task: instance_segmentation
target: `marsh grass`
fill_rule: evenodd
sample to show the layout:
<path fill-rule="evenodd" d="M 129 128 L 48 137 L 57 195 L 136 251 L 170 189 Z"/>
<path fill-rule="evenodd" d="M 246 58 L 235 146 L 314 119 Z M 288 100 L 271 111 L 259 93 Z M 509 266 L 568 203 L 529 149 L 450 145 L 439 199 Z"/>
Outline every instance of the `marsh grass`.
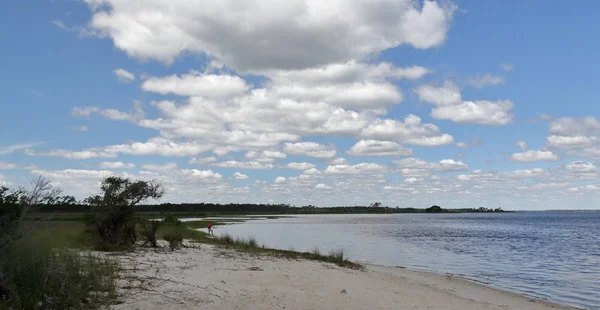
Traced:
<path fill-rule="evenodd" d="M 226 233 L 225 235 L 214 238 L 216 246 L 218 245 L 249 253 L 264 254 L 291 259 L 305 259 L 326 262 L 335 264 L 341 267 L 345 267 L 360 270 L 365 269 L 363 265 L 345 259 L 345 252 L 343 249 L 333 250 L 326 255 L 322 255 L 316 247 L 310 252 L 300 252 L 293 250 L 283 250 L 268 248 L 258 243 L 254 237 L 244 238 L 234 238 Z"/>
<path fill-rule="evenodd" d="M 62 249 L 53 249 L 35 242 L 21 241 L 7 253 L 3 253 L 4 257 L 1 265 L 2 273 L 0 299 L 0 309 L 65 309 L 98 308 L 107 306 L 116 299 L 116 280 L 118 276 L 118 265 L 114 261 L 89 254 L 82 254 L 77 251 Z"/>

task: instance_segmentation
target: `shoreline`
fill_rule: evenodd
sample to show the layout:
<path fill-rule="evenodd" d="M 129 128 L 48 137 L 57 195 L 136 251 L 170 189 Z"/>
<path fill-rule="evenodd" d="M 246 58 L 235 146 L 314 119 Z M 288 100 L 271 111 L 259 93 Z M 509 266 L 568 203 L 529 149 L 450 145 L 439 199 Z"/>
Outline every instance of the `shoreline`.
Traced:
<path fill-rule="evenodd" d="M 172 252 L 163 248 L 155 249 L 144 248 L 115 257 L 120 262 L 123 269 L 119 285 L 122 304 L 110 307 L 115 309 L 331 309 L 477 309 L 577 309 L 539 299 L 497 289 L 462 278 L 421 271 L 415 271 L 400 267 L 365 264 L 365 270 L 356 270 L 316 261 L 288 259 L 256 253 L 246 253 L 212 245 L 191 243 L 189 248 L 183 248 Z"/>

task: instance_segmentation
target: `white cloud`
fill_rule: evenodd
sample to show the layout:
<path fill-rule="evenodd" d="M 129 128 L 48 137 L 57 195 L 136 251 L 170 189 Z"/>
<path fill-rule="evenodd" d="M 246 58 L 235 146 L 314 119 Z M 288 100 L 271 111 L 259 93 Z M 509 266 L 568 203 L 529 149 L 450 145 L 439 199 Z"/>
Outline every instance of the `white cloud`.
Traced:
<path fill-rule="evenodd" d="M 0 170 L 3 170 L 14 169 L 18 166 L 16 164 L 0 161 Z"/>
<path fill-rule="evenodd" d="M 234 160 L 228 160 L 230 161 L 218 162 L 211 164 L 212 166 L 226 168 L 250 169 L 270 169 L 274 168 L 274 165 L 270 164 L 266 164 L 254 161 L 243 162 Z"/>
<path fill-rule="evenodd" d="M 86 126 L 79 126 L 81 127 L 77 127 L 73 128 L 73 130 L 82 132 L 86 132 L 90 129 Z"/>
<path fill-rule="evenodd" d="M 388 171 L 388 167 L 384 165 L 375 163 L 361 163 L 354 165 L 330 165 L 323 171 L 328 174 L 361 174 L 378 173 L 382 173 Z"/>
<path fill-rule="evenodd" d="M 313 168 L 317 167 L 316 166 L 315 164 L 304 162 L 291 162 L 287 164 L 287 166 L 288 168 L 298 170 L 307 170 Z"/>
<path fill-rule="evenodd" d="M 572 118 L 568 117 L 556 119 L 550 122 L 549 130 L 552 134 L 564 136 L 570 136 L 585 135 L 597 133 L 600 133 L 600 121 L 592 116 L 589 116 L 581 118 Z"/>
<path fill-rule="evenodd" d="M 393 161 L 393 163 L 403 170 L 400 171 L 404 175 L 409 175 L 413 176 L 422 175 L 427 175 L 431 174 L 427 171 L 458 171 L 467 170 L 468 166 L 461 161 L 456 161 L 452 159 L 444 159 L 438 162 L 428 162 L 421 159 L 415 158 L 406 158 L 399 160 Z"/>
<path fill-rule="evenodd" d="M 314 142 L 298 142 L 296 143 L 286 143 L 284 147 L 285 152 L 295 155 L 303 155 L 316 158 L 333 158 L 336 154 L 335 146 L 331 145 L 324 145 Z"/>
<path fill-rule="evenodd" d="M 279 176 L 275 179 L 274 183 L 277 184 L 284 183 L 286 180 L 286 178 L 281 176 Z"/>
<path fill-rule="evenodd" d="M 509 72 L 513 70 L 514 70 L 514 66 L 513 64 L 505 63 L 507 64 L 502 64 L 500 65 L 503 70 Z"/>
<path fill-rule="evenodd" d="M 235 172 L 233 175 L 234 179 L 239 180 L 244 180 L 249 179 L 249 176 L 248 176 L 244 174 L 239 172 Z"/>
<path fill-rule="evenodd" d="M 120 68 L 118 68 L 113 71 L 117 78 L 119 82 L 126 83 L 130 83 L 134 81 L 135 81 L 136 78 L 134 74 L 124 69 Z"/>
<path fill-rule="evenodd" d="M 344 158 L 336 158 L 329 161 L 330 166 L 331 165 L 345 165 L 349 164 L 348 160 L 347 160 Z"/>
<path fill-rule="evenodd" d="M 320 184 L 315 185 L 315 189 L 330 189 L 331 187 L 323 183 L 318 183 Z"/>
<path fill-rule="evenodd" d="M 151 77 L 145 80 L 141 86 L 143 90 L 163 94 L 173 94 L 181 96 L 198 96 L 216 99 L 224 99 L 243 94 L 250 88 L 244 80 L 237 76 L 227 75 L 204 74 L 197 72 L 193 72 L 180 76 L 174 75 L 163 77 Z"/>
<path fill-rule="evenodd" d="M 258 152 L 254 151 L 250 151 L 245 154 L 245 158 L 253 160 L 258 162 L 265 163 L 271 163 L 275 161 L 277 159 L 283 159 L 287 157 L 288 156 L 284 153 L 279 151 L 275 151 L 265 150 L 266 151 Z"/>
<path fill-rule="evenodd" d="M 459 148 L 464 149 L 466 149 L 470 146 L 466 143 L 462 142 L 458 142 L 457 144 L 456 142 L 456 146 Z"/>
<path fill-rule="evenodd" d="M 40 143 L 26 143 L 22 144 L 16 144 L 2 147 L 1 145 L 0 148 L 0 155 L 5 155 L 16 151 L 25 150 L 30 148 L 42 144 Z"/>
<path fill-rule="evenodd" d="M 484 74 L 486 75 L 473 77 L 467 80 L 467 84 L 474 87 L 478 88 L 482 88 L 488 85 L 495 85 L 502 84 L 506 83 L 504 77 L 500 76 L 495 76 L 488 74 Z"/>
<path fill-rule="evenodd" d="M 432 124 L 422 124 L 420 117 L 410 114 L 403 121 L 390 119 L 378 119 L 362 130 L 361 136 L 367 138 L 375 140 L 394 141 L 405 142 L 409 144 L 429 146 L 435 146 L 453 143 L 453 137 L 447 134 L 442 134 L 438 127 Z"/>
<path fill-rule="evenodd" d="M 594 137 L 588 137 L 579 135 L 577 136 L 561 136 L 554 135 L 547 137 L 547 146 L 553 148 L 558 148 L 575 149 L 586 148 L 592 146 L 595 142 L 600 141 L 600 138 Z"/>
<path fill-rule="evenodd" d="M 525 141 L 520 140 L 516 142 L 516 146 L 522 150 L 527 150 L 528 148 L 528 143 Z"/>
<path fill-rule="evenodd" d="M 350 155 L 357 156 L 409 156 L 413 154 L 413 152 L 411 149 L 405 148 L 401 145 L 395 142 L 388 141 L 366 140 L 359 140 L 349 151 L 345 152 Z"/>
<path fill-rule="evenodd" d="M 213 163 L 217 161 L 216 157 L 212 156 L 208 157 L 202 158 L 191 158 L 189 161 L 190 164 L 209 164 Z"/>
<path fill-rule="evenodd" d="M 78 107 L 74 107 L 72 110 L 72 111 L 71 115 L 75 117 L 89 116 L 93 114 L 98 112 L 100 109 L 96 107 L 90 106 L 82 108 Z"/>
<path fill-rule="evenodd" d="M 326 84 L 345 84 L 366 81 L 375 81 L 385 79 L 419 79 L 432 71 L 422 66 L 415 66 L 404 68 L 396 68 L 392 63 L 382 62 L 376 65 L 367 64 L 353 60 L 345 63 L 336 63 L 319 67 L 315 67 L 298 70 L 270 70 L 261 72 L 267 76 L 275 83 L 279 85 L 294 84 L 298 83 L 303 85 L 316 86 Z"/>
<path fill-rule="evenodd" d="M 559 160 L 559 157 L 551 151 L 534 150 L 530 150 L 525 152 L 512 154 L 508 159 L 509 161 L 522 163 L 526 162 L 547 161 L 555 161 Z"/>
<path fill-rule="evenodd" d="M 421 101 L 429 102 L 435 106 L 430 114 L 434 119 L 451 120 L 458 123 L 500 126 L 512 122 L 513 115 L 509 113 L 515 105 L 509 100 L 487 101 L 488 100 L 471 101 L 464 101 L 457 86 L 450 82 L 446 82 L 444 86 L 438 88 L 428 85 L 423 85 L 416 89 L 416 93 L 418 94 Z"/>
<path fill-rule="evenodd" d="M 191 1 L 166 2 L 155 0 L 124 2 L 116 0 L 87 0 L 93 15 L 88 26 L 100 36 L 112 39 L 115 46 L 133 57 L 141 59 L 155 59 L 169 64 L 181 55 L 191 53 L 204 54 L 238 70 L 284 69 L 306 68 L 359 58 L 404 44 L 423 49 L 441 45 L 445 40 L 456 6 L 449 1 L 442 5 L 432 1 L 426 1 L 422 4 L 409 0 L 391 2 L 382 0 L 365 2 L 342 0 L 333 4 L 319 1 L 299 0 L 282 2 L 260 1 L 256 0 L 242 6 L 236 0 L 221 1 L 197 6 Z"/>
<path fill-rule="evenodd" d="M 178 165 L 175 163 L 166 163 L 162 165 L 158 164 L 143 164 L 141 167 L 142 169 L 154 171 L 163 171 L 161 172 L 173 170 L 178 168 Z"/>
<path fill-rule="evenodd" d="M 116 162 L 103 162 L 99 164 L 99 168 L 104 169 L 130 169 L 135 168 L 135 164 L 130 163 Z"/>

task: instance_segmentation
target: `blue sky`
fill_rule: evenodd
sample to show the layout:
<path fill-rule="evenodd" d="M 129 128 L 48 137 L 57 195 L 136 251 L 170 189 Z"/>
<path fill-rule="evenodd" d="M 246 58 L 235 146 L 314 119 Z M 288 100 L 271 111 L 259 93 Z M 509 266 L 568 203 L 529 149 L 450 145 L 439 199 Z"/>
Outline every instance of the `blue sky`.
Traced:
<path fill-rule="evenodd" d="M 449 207 L 485 206 L 512 209 L 565 209 L 598 208 L 598 162 L 600 158 L 599 79 L 592 69 L 598 67 L 597 2 L 569 7 L 558 1 L 370 1 L 339 1 L 322 7 L 319 1 L 293 1 L 271 4 L 266 1 L 235 2 L 169 1 L 58 0 L 37 2 L 35 6 L 22 1 L 5 1 L 0 6 L 2 51 L 0 92 L 0 183 L 13 188 L 41 174 L 80 199 L 96 191 L 101 177 L 114 174 L 143 179 L 159 179 L 168 186 L 168 201 L 259 202 L 328 205 L 367 204 L 376 200 L 392 206 L 426 207 L 434 203 Z"/>

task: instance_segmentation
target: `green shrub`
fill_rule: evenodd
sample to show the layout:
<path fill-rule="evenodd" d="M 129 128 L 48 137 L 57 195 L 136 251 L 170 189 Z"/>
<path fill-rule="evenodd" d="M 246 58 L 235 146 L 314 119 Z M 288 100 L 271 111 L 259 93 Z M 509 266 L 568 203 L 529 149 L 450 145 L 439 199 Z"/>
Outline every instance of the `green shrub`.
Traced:
<path fill-rule="evenodd" d="M 163 222 L 164 224 L 169 225 L 181 226 L 182 224 L 182 222 L 174 215 L 170 213 L 166 213 L 168 214 L 164 217 Z"/>
<path fill-rule="evenodd" d="M 183 244 L 183 238 L 181 234 L 182 233 L 172 233 L 168 234 L 164 234 L 163 239 L 169 242 L 169 246 L 172 251 L 173 251 L 177 248 L 181 247 Z"/>
<path fill-rule="evenodd" d="M 140 232 L 144 238 L 144 242 L 149 244 L 153 247 L 158 247 L 157 238 L 156 234 L 161 225 L 161 221 L 155 220 L 151 220 L 143 219 L 139 221 L 141 231 Z"/>

